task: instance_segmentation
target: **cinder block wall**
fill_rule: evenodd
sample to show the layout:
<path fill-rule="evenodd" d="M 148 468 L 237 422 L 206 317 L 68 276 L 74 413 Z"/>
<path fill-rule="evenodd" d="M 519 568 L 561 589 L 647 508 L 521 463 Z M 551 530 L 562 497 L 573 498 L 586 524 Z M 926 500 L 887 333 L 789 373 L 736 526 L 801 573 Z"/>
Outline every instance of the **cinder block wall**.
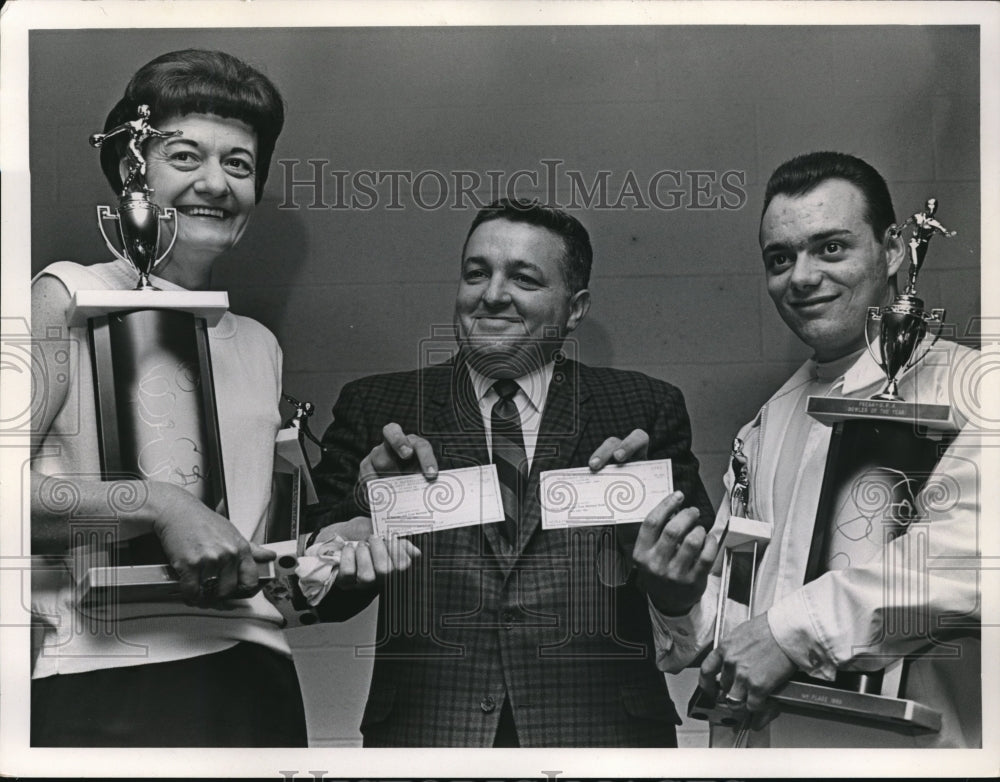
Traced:
<path fill-rule="evenodd" d="M 778 319 L 764 290 L 756 236 L 763 185 L 774 166 L 797 153 L 831 148 L 864 156 L 887 176 L 900 219 L 917 210 L 930 194 L 941 201 L 938 217 L 960 235 L 933 243 L 919 289 L 929 305 L 946 307 L 959 335 L 980 311 L 979 46 L 977 29 L 958 27 L 695 27 L 146 31 L 45 31 L 33 33 L 31 55 L 32 270 L 58 259 L 101 261 L 107 256 L 94 225 L 93 206 L 112 199 L 88 141 L 136 68 L 159 53 L 186 47 L 220 48 L 258 65 L 280 85 L 289 109 L 265 196 L 240 246 L 217 268 L 216 285 L 229 291 L 234 310 L 258 318 L 276 333 L 285 351 L 285 389 L 318 405 L 314 428 L 321 433 L 342 384 L 369 373 L 414 368 L 423 358 L 438 326 L 450 325 L 461 243 L 475 209 L 469 187 L 481 202 L 514 183 L 514 194 L 570 204 L 592 234 L 595 250 L 592 311 L 572 347 L 588 363 L 636 369 L 677 384 L 686 394 L 704 480 L 715 502 L 732 434 L 808 354 Z M 362 647 L 373 638 L 372 610 L 349 623 L 292 632 L 315 745 L 356 745 L 371 664 Z M 683 726 L 682 744 L 705 745 L 700 725 Z M 690 676 L 670 684 L 679 703 L 685 703 L 694 683 Z M 318 174 L 322 186 L 295 184 Z M 603 182 L 586 209 L 586 191 Z"/>

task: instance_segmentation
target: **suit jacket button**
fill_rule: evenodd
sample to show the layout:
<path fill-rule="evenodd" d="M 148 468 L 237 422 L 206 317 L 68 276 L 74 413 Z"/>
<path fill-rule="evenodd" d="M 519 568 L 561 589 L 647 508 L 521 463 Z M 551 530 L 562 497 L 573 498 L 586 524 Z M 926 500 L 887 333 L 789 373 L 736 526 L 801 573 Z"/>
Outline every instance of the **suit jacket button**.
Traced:
<path fill-rule="evenodd" d="M 507 611 L 503 613 L 502 618 L 503 625 L 505 629 L 510 630 L 513 628 L 515 621 L 515 615 L 511 612 Z"/>
<path fill-rule="evenodd" d="M 492 696 L 487 696 L 482 699 L 480 706 L 484 713 L 490 713 L 494 711 L 496 707 L 496 702 Z"/>

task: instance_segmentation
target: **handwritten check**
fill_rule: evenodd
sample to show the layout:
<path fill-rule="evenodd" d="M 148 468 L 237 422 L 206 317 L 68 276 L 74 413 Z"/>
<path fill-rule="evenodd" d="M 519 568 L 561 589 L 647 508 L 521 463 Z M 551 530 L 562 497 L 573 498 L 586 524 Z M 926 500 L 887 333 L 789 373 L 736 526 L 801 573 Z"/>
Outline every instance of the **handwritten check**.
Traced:
<path fill-rule="evenodd" d="M 587 467 L 542 472 L 540 478 L 541 521 L 543 529 L 561 529 L 569 527 L 620 524 L 641 522 L 656 505 L 673 491 L 671 460 L 665 459 L 606 466 L 596 474 Z"/>
<path fill-rule="evenodd" d="M 441 471 L 435 481 L 429 481 L 421 474 L 417 474 L 375 479 L 366 484 L 371 509 L 374 532 L 382 536 L 388 533 L 399 535 L 429 532 L 503 521 L 504 517 L 499 483 L 495 464 Z"/>

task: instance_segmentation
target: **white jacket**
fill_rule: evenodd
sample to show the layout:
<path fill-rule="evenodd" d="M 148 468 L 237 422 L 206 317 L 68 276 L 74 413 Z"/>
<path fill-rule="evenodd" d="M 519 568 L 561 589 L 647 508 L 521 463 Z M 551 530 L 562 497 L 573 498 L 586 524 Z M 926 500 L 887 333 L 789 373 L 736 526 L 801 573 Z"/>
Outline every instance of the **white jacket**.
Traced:
<path fill-rule="evenodd" d="M 839 669 L 876 670 L 905 655 L 910 657 L 903 696 L 942 711 L 942 728 L 939 733 L 909 735 L 892 729 L 786 714 L 750 736 L 750 746 L 900 746 L 973 747 L 981 745 L 978 559 L 980 437 L 974 426 L 966 425 L 951 385 L 980 354 L 952 343 L 939 343 L 923 362 L 900 379 L 900 394 L 904 399 L 929 403 L 953 403 L 954 428 L 961 430 L 917 497 L 918 517 L 903 533 L 885 545 L 881 523 L 869 523 L 858 540 L 847 567 L 831 570 L 803 586 L 805 570 L 832 427 L 814 422 L 810 428 L 801 462 L 786 465 L 781 458 L 783 432 L 768 428 L 768 417 L 805 414 L 798 394 L 792 393 L 811 377 L 813 362 L 806 362 L 739 433 L 750 462 L 753 517 L 769 522 L 775 531 L 760 563 L 753 610 L 766 613 L 775 640 L 802 672 L 831 681 Z M 685 617 L 663 617 L 650 606 L 660 668 L 675 673 L 686 666 L 711 644 L 720 578 L 713 575 L 701 600 Z M 885 376 L 866 351 L 832 388 L 829 395 L 867 398 L 880 389 Z M 787 520 L 774 519 L 774 481 L 778 470 L 798 471 Z M 856 503 L 838 502 L 835 526 L 857 532 L 860 515 Z M 732 470 L 725 477 L 727 492 L 715 521 L 716 532 L 728 522 Z M 730 603 L 726 623 L 746 618 L 746 607 Z M 724 731 L 713 733 L 714 743 L 725 743 Z"/>

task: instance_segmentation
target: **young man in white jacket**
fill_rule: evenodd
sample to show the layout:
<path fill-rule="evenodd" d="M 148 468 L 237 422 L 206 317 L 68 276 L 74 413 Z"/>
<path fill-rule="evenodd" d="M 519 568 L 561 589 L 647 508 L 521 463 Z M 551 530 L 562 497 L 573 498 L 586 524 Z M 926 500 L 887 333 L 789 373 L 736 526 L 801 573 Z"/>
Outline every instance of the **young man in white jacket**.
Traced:
<path fill-rule="evenodd" d="M 978 584 L 979 438 L 953 406 L 953 430 L 959 432 L 917 497 L 915 521 L 891 540 L 881 520 L 858 494 L 835 505 L 823 575 L 806 583 L 806 570 L 832 429 L 805 414 L 808 396 L 847 396 L 867 399 L 880 390 L 886 377 L 866 348 L 867 309 L 891 303 L 897 293 L 895 277 L 907 257 L 886 184 L 877 171 L 859 158 L 826 151 L 800 156 L 778 167 L 768 184 L 759 233 L 768 291 L 784 321 L 815 353 L 738 433 L 749 461 L 751 516 L 771 525 L 771 538 L 758 565 L 750 620 L 745 605 L 729 609 L 721 642 L 701 661 L 701 687 L 755 713 L 746 740 L 749 746 L 804 747 L 981 747 L 981 715 Z M 713 529 L 706 534 L 691 511 L 677 512 L 668 504 L 644 522 L 635 559 L 649 596 L 660 668 L 676 673 L 712 646 L 720 577 L 710 574 L 730 514 L 731 469 L 725 478 L 727 491 Z M 905 656 L 908 661 L 904 695 L 942 713 L 941 731 L 926 733 L 804 713 L 776 715 L 766 697 L 799 672 L 831 681 L 839 670 L 877 671 Z M 901 376 L 898 392 L 907 401 L 952 404 L 952 378 L 979 353 L 952 343 L 940 342 L 925 360 Z M 715 727 L 712 746 L 733 745 L 738 730 Z"/>

